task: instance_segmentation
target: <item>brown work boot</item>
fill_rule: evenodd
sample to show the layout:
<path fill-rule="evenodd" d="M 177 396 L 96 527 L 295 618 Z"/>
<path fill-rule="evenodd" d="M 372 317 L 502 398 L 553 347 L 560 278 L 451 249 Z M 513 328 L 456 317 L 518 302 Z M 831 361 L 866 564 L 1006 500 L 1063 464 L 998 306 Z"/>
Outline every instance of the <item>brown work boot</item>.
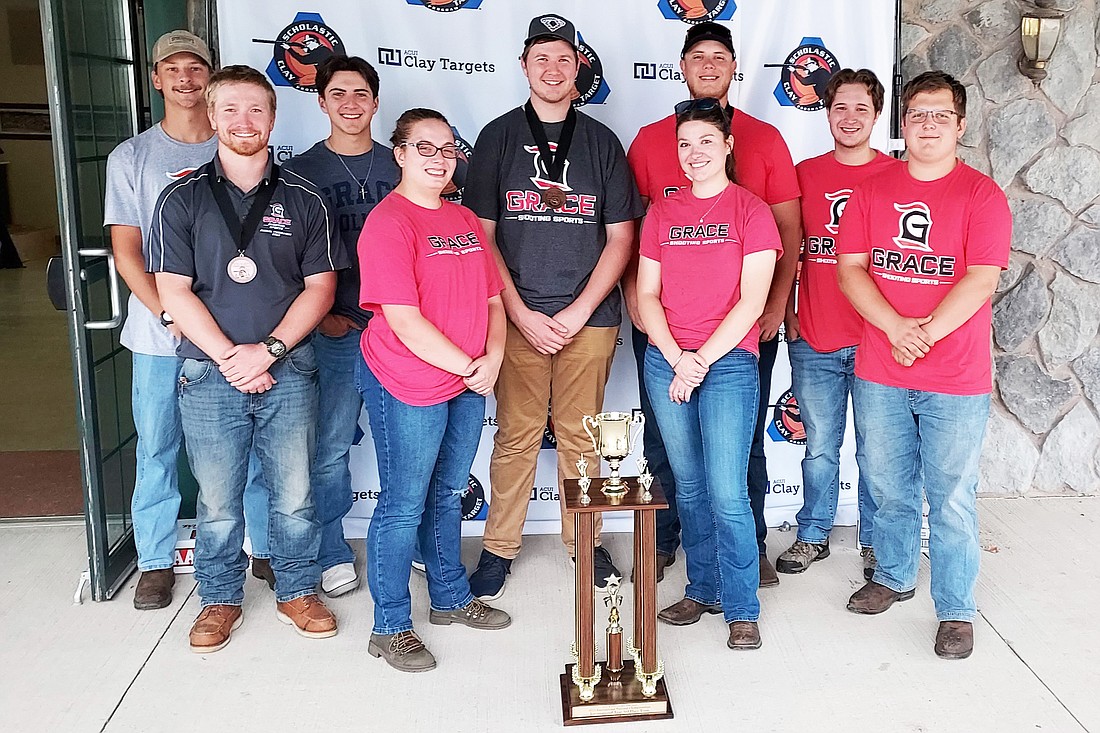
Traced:
<path fill-rule="evenodd" d="M 658 619 L 671 625 L 681 626 L 693 624 L 699 621 L 704 613 L 717 614 L 722 612 L 721 605 L 706 605 L 685 597 L 680 601 L 667 607 L 658 613 Z"/>
<path fill-rule="evenodd" d="M 277 603 L 277 618 L 284 623 L 294 626 L 297 632 L 301 635 L 308 638 L 327 638 L 337 635 L 337 623 L 334 616 L 316 594 L 311 594 L 288 601 Z"/>
<path fill-rule="evenodd" d="M 656 580 L 659 584 L 664 578 L 664 574 L 665 568 L 675 564 L 675 555 L 668 555 L 658 552 L 656 555 Z M 635 582 L 635 570 L 631 569 L 630 582 Z"/>
<path fill-rule="evenodd" d="M 856 614 L 874 615 L 884 612 L 895 602 L 908 600 L 914 597 L 914 590 L 905 591 L 900 593 L 873 581 L 869 581 L 851 596 L 847 605 L 848 610 Z"/>
<path fill-rule="evenodd" d="M 969 622 L 957 621 L 944 621 L 939 624 L 934 647 L 935 653 L 940 657 L 946 659 L 964 659 L 970 656 L 973 650 L 973 624 Z"/>
<path fill-rule="evenodd" d="M 726 645 L 731 649 L 736 650 L 749 650 L 761 648 L 761 639 L 757 622 L 741 621 L 736 621 L 729 624 L 729 637 Z"/>
<path fill-rule="evenodd" d="M 759 588 L 777 586 L 780 581 L 778 576 L 774 567 L 765 554 L 759 554 Z"/>
<path fill-rule="evenodd" d="M 265 581 L 270 589 L 274 592 L 276 581 L 275 576 L 269 558 L 262 558 L 252 557 L 252 574 L 254 577 Z"/>
<path fill-rule="evenodd" d="M 166 607 L 171 604 L 172 589 L 175 578 L 175 574 L 172 568 L 141 572 L 136 588 L 133 602 L 136 610 L 152 610 Z"/>
<path fill-rule="evenodd" d="M 415 632 L 410 630 L 389 635 L 381 635 L 372 633 L 368 645 L 368 653 L 374 657 L 381 657 L 391 666 L 400 671 L 416 673 L 431 670 L 436 667 L 436 659 L 424 645 Z"/>
<path fill-rule="evenodd" d="M 200 653 L 216 652 L 228 644 L 232 632 L 241 626 L 243 616 L 240 606 L 221 604 L 216 604 L 204 607 L 194 623 L 189 635 L 190 647 L 193 652 Z"/>

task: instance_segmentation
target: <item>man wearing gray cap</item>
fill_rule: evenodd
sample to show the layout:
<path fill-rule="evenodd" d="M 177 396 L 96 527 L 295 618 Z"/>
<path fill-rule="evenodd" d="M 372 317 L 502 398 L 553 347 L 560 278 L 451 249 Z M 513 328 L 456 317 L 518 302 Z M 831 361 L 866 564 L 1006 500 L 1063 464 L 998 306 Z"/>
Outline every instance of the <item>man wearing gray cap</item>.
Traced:
<path fill-rule="evenodd" d="M 163 34 L 152 48 L 152 86 L 164 97 L 164 120 L 116 147 L 108 158 L 104 224 L 108 226 L 118 270 L 131 292 L 120 342 L 133 352 L 132 409 L 137 434 L 136 477 L 131 509 L 140 575 L 133 603 L 138 610 L 162 609 L 171 603 L 177 518 L 180 504 L 176 461 L 183 438 L 176 390 L 180 364 L 176 352 L 181 332 L 162 307 L 153 276 L 147 273 L 142 251 L 143 241 L 147 241 L 155 203 L 163 188 L 212 159 L 218 146 L 208 117 L 204 93 L 212 71 L 212 56 L 205 42 L 190 32 L 178 30 Z M 254 551 L 267 540 L 263 530 L 253 539 Z M 262 511 L 266 513 L 266 497 L 261 497 Z M 256 498 L 250 495 L 249 506 L 257 506 Z"/>

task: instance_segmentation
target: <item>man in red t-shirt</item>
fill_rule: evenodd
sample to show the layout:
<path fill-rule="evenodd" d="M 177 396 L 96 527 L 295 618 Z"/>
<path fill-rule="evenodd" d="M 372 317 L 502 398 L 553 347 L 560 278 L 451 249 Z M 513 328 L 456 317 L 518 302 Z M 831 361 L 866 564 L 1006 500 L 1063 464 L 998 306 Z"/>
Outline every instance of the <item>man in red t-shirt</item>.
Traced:
<path fill-rule="evenodd" d="M 777 263 L 764 312 L 760 319 L 760 399 L 748 467 L 748 491 L 754 517 L 760 561 L 761 586 L 777 585 L 779 580 L 765 553 L 767 528 L 763 512 L 768 479 L 764 447 L 764 425 L 770 393 L 771 374 L 778 348 L 778 330 L 784 319 L 788 297 L 793 284 L 801 242 L 800 193 L 791 155 L 779 132 L 773 126 L 729 106 L 728 93 L 738 65 L 730 31 L 718 23 L 706 22 L 692 25 L 686 33 L 680 66 L 692 98 L 715 98 L 725 105 L 731 116 L 731 132 L 735 140 L 736 182 L 769 205 L 782 239 L 784 253 Z M 671 115 L 640 129 L 628 153 L 628 160 L 646 205 L 690 184 L 679 164 L 676 147 L 675 116 Z M 662 578 L 664 567 L 672 563 L 679 543 L 679 524 L 675 506 L 675 486 L 656 421 L 649 418 L 643 436 L 644 453 L 669 500 L 669 510 L 658 511 L 657 528 L 658 579 Z M 638 316 L 635 286 L 637 255 L 624 273 L 623 289 L 633 327 L 633 347 L 642 383 L 641 370 L 647 339 Z M 644 388 L 640 390 L 643 410 L 651 418 L 652 412 Z"/>
<path fill-rule="evenodd" d="M 901 163 L 871 147 L 869 138 L 883 108 L 884 88 L 874 73 L 867 69 L 842 69 L 832 76 L 822 93 L 835 150 L 801 162 L 796 168 L 800 185 L 804 249 L 798 287 L 797 314 L 792 299 L 785 326 L 795 395 L 806 434 L 806 453 L 802 462 L 804 502 L 797 515 L 797 540 L 776 560 L 776 570 L 785 573 L 802 573 L 815 561 L 829 556 L 829 538 L 835 516 L 840 486 L 840 450 L 845 430 L 848 398 L 854 381 L 855 354 L 864 322 L 841 293 L 837 282 L 835 241 L 844 209 L 854 187 L 869 177 Z M 876 506 L 863 481 L 858 482 L 859 534 L 864 575 L 869 581 L 874 571 L 873 520 Z M 856 423 L 856 457 L 861 466 L 863 462 L 861 425 Z"/>
<path fill-rule="evenodd" d="M 966 90 L 954 77 L 935 71 L 921 74 L 907 84 L 902 96 L 903 132 L 908 151 L 907 165 L 890 168 L 857 186 L 846 207 L 837 248 L 839 287 L 866 321 L 857 352 L 853 405 L 864 436 L 863 478 L 878 504 L 873 545 L 879 562 L 872 579 L 849 599 L 848 610 L 873 615 L 913 596 L 919 566 L 922 491 L 929 505 L 931 590 L 939 623 L 934 649 L 944 659 L 968 658 L 973 648 L 974 591 L 979 562 L 976 498 L 979 464 L 992 387 L 990 343 L 991 298 L 1010 252 L 1011 216 L 1004 193 L 991 179 L 956 159 L 957 142 L 965 131 Z"/>

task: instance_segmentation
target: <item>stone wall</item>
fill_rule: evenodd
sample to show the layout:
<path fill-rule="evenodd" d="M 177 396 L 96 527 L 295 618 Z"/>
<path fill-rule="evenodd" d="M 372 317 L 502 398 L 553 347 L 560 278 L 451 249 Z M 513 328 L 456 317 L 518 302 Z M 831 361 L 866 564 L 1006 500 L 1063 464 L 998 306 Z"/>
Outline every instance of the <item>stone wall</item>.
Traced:
<path fill-rule="evenodd" d="M 1018 71 L 1020 9 L 1031 6 L 1022 0 L 903 0 L 902 50 L 904 79 L 931 68 L 946 70 L 965 83 L 968 90 L 968 128 L 960 155 L 970 164 L 993 177 L 1007 193 L 1014 215 L 1011 267 L 1003 274 L 994 303 L 995 388 L 982 465 L 981 492 L 992 494 L 1100 494 L 1100 338 L 1100 138 L 1100 0 L 1056 0 L 1055 6 L 1066 12 L 1062 36 L 1049 67 L 1049 76 L 1038 89 Z"/>

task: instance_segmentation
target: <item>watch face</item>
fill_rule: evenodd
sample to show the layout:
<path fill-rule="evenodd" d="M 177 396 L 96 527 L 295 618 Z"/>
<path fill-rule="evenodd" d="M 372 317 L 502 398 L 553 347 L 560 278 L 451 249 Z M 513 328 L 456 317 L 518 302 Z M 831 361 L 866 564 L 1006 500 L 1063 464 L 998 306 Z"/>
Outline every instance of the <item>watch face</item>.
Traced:
<path fill-rule="evenodd" d="M 268 339 L 265 343 L 270 354 L 277 359 L 282 357 L 287 353 L 286 345 L 280 340 L 273 337 Z"/>

